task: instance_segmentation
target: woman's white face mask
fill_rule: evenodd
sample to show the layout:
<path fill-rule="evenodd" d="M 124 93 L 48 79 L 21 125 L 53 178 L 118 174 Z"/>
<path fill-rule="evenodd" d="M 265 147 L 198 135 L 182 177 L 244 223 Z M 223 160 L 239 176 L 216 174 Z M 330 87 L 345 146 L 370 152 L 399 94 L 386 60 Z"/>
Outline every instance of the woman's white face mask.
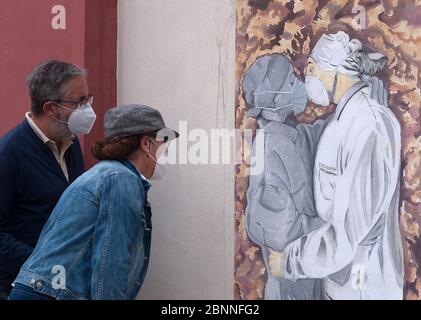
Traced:
<path fill-rule="evenodd" d="M 148 156 L 156 163 L 154 171 L 150 179 L 151 180 L 160 180 L 164 178 L 168 170 L 168 166 L 164 164 L 164 162 L 160 160 L 163 159 L 165 153 L 163 151 L 158 157 L 158 159 L 156 159 L 148 152 L 147 151 Z M 158 146 L 158 150 L 161 148 L 166 148 L 163 146 L 161 146 L 151 138 L 149 140 L 153 143 Z"/>

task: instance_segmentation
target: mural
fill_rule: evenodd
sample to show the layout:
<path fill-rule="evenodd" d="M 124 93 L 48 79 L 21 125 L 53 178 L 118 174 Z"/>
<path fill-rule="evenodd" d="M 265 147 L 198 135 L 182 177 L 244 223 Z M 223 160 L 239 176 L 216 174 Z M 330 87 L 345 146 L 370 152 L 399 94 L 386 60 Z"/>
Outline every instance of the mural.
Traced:
<path fill-rule="evenodd" d="M 235 293 L 237 299 L 420 299 L 419 265 L 421 261 L 419 243 L 420 187 L 420 57 L 416 49 L 420 45 L 421 1 L 237 1 L 237 93 L 236 126 L 241 129 L 265 129 L 264 171 L 259 175 L 248 177 L 245 163 L 237 167 L 236 183 L 236 280 Z"/>

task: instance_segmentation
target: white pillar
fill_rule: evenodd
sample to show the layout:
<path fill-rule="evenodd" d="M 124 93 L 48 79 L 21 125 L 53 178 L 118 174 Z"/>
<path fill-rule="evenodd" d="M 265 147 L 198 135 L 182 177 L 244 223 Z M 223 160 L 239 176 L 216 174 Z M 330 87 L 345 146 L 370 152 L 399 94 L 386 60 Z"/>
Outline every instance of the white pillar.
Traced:
<path fill-rule="evenodd" d="M 138 103 L 150 105 L 161 111 L 168 126 L 178 128 L 178 121 L 186 120 L 189 129 L 200 128 L 207 130 L 218 128 L 234 129 L 235 103 L 235 0 L 120 0 L 118 10 L 118 104 Z M 140 299 L 234 299 L 234 165 L 181 165 L 176 168 L 172 166 L 166 179 L 152 184 L 150 199 L 153 211 L 153 240 L 151 261 L 147 277 L 140 294 Z"/>

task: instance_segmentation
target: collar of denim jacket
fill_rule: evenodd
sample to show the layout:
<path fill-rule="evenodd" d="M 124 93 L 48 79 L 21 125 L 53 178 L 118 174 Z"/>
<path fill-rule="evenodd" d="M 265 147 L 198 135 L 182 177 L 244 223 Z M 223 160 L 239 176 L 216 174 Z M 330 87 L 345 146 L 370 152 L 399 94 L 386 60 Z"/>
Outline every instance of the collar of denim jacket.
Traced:
<path fill-rule="evenodd" d="M 123 164 L 138 176 L 139 176 L 141 180 L 143 185 L 146 192 L 150 190 L 151 185 L 150 183 L 138 169 L 130 160 L 126 160 L 122 162 Z"/>

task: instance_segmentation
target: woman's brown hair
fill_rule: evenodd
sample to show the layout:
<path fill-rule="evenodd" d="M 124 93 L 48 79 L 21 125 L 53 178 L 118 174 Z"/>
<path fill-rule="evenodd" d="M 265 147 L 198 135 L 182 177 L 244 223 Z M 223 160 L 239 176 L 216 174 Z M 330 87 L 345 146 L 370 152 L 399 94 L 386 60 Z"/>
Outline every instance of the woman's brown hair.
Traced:
<path fill-rule="evenodd" d="M 143 136 L 148 136 L 154 138 L 156 137 L 156 132 L 150 132 L 146 133 L 124 137 L 117 137 L 103 141 L 97 141 L 91 149 L 91 151 L 94 157 L 99 160 L 115 160 L 119 161 L 127 159 L 129 157 L 140 148 L 140 141 Z"/>

